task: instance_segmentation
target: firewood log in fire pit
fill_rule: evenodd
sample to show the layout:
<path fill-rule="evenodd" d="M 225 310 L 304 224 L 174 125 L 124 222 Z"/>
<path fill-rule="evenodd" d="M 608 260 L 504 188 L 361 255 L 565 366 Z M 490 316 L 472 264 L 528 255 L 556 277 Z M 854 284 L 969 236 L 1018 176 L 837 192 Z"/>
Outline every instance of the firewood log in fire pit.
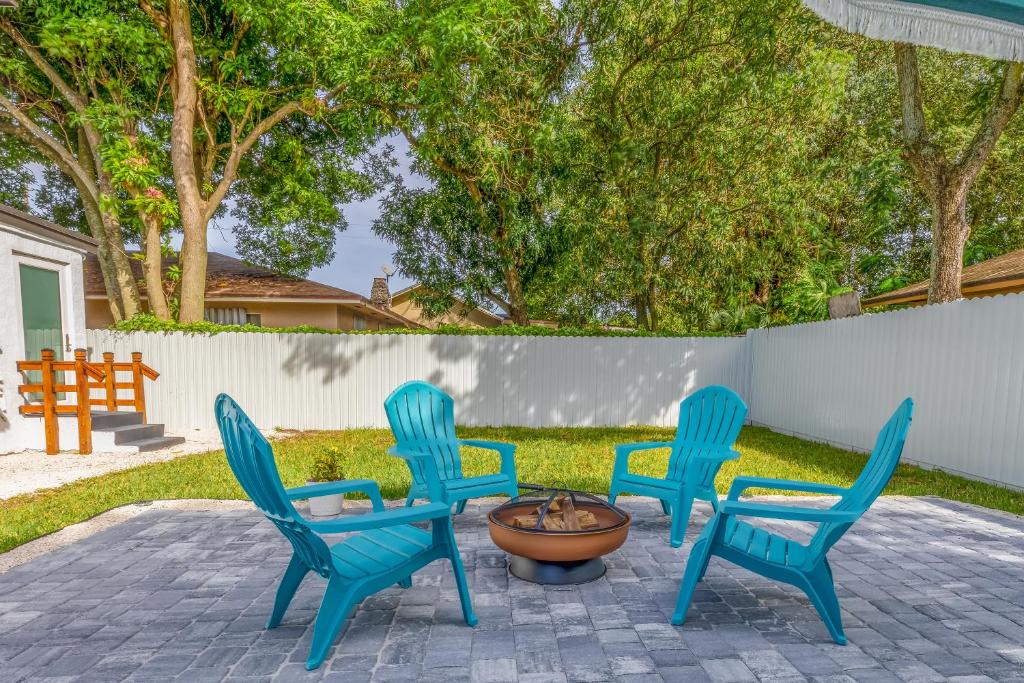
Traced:
<path fill-rule="evenodd" d="M 547 512 L 543 517 L 541 528 L 547 531 L 577 531 L 594 529 L 599 527 L 599 522 L 592 512 L 576 509 L 571 497 L 563 494 L 554 499 L 549 506 Z M 536 527 L 543 510 L 543 506 L 539 506 L 533 514 L 513 516 L 512 522 L 514 527 L 531 529 Z"/>

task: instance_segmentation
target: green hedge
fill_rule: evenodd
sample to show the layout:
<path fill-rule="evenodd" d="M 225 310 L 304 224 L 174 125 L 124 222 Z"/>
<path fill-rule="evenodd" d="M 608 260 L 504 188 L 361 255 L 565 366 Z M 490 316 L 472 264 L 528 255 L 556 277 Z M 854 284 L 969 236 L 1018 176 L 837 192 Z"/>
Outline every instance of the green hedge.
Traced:
<path fill-rule="evenodd" d="M 722 333 L 690 333 L 686 334 L 637 330 L 615 330 L 598 327 L 564 327 L 556 329 L 540 326 L 503 325 L 492 328 L 472 328 L 449 324 L 442 325 L 435 329 L 419 328 L 415 329 L 397 328 L 382 330 L 337 330 L 304 325 L 289 327 L 265 327 L 253 325 L 226 325 L 209 322 L 184 323 L 162 320 L 151 314 L 140 314 L 130 319 L 113 324 L 110 329 L 125 332 L 182 332 L 194 334 L 212 335 L 227 332 L 258 333 L 302 333 L 379 335 L 383 334 L 432 335 L 591 337 L 664 337 L 729 336 Z"/>

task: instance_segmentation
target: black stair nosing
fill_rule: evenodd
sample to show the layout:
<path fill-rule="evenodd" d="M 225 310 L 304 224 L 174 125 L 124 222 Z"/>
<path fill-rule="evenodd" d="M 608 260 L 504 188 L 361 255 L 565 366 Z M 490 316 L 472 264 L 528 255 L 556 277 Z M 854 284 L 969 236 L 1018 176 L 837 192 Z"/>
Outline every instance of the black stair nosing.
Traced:
<path fill-rule="evenodd" d="M 186 441 L 184 437 L 176 436 L 162 436 L 118 444 L 119 446 L 136 447 L 141 452 L 145 452 L 169 447 L 183 443 Z"/>

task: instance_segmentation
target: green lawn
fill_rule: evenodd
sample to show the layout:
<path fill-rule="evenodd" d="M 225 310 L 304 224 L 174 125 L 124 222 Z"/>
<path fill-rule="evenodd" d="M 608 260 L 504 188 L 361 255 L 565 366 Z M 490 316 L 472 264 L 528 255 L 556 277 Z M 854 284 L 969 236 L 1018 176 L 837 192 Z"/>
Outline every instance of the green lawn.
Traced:
<path fill-rule="evenodd" d="M 0 502 L 0 552 L 118 506 L 139 501 L 182 498 L 235 499 L 244 497 L 219 451 L 139 467 Z M 520 481 L 561 486 L 606 493 L 613 461 L 613 446 L 618 443 L 669 440 L 673 434 L 672 429 L 638 428 L 548 429 L 504 428 L 461 428 L 462 437 L 507 441 L 518 444 L 517 463 Z M 726 493 L 732 479 L 739 474 L 809 480 L 849 486 L 861 469 L 866 456 L 774 433 L 766 429 L 745 427 L 737 445 L 743 457 L 724 466 L 718 479 L 719 490 Z M 342 449 L 346 477 L 377 479 L 386 498 L 404 497 L 410 478 L 403 462 L 384 453 L 393 440 L 386 430 L 353 430 L 341 432 L 311 432 L 298 434 L 275 443 L 278 464 L 286 487 L 303 484 L 310 472 L 314 455 L 330 445 Z M 1024 494 L 954 476 L 904 465 L 899 468 L 886 493 L 906 495 L 934 495 L 1024 515 Z M 497 455 L 487 451 L 466 449 L 464 467 L 468 476 L 497 470 Z M 655 475 L 664 473 L 667 454 L 663 451 L 634 454 L 630 462 L 633 470 Z"/>

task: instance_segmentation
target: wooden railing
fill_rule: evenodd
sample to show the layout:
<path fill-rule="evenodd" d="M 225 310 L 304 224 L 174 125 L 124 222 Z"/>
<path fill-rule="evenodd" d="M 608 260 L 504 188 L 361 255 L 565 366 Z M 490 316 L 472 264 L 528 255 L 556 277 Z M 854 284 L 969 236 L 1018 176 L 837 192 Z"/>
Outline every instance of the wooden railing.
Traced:
<path fill-rule="evenodd" d="M 103 353 L 104 362 L 100 364 L 88 362 L 85 349 L 75 349 L 73 361 L 56 360 L 53 349 L 43 349 L 38 361 L 17 361 L 18 372 L 38 371 L 41 375 L 40 381 L 18 386 L 21 395 L 41 394 L 37 403 L 27 403 L 19 407 L 22 415 L 43 415 L 46 453 L 53 454 L 59 453 L 59 430 L 58 415 L 77 415 L 80 454 L 92 453 L 92 428 L 91 409 L 95 404 L 115 412 L 120 406 L 132 406 L 146 421 L 145 408 L 144 378 L 156 379 L 160 374 L 143 363 L 141 353 L 133 352 L 131 362 L 115 363 L 111 353 Z M 75 404 L 58 403 L 59 394 L 75 394 Z M 132 382 L 117 382 L 117 372 L 132 372 Z M 73 373 L 73 383 L 59 382 L 57 372 Z M 91 398 L 92 389 L 103 389 L 105 394 L 104 398 Z M 118 398 L 118 390 L 131 390 L 131 398 Z"/>
<path fill-rule="evenodd" d="M 144 387 L 144 379 L 156 380 L 160 374 L 142 362 L 142 353 L 132 352 L 130 362 L 115 362 L 113 353 L 104 351 L 102 366 L 104 377 L 102 381 L 89 383 L 89 389 L 97 388 L 105 390 L 105 396 L 101 398 L 89 398 L 89 404 L 103 406 L 109 411 L 116 411 L 122 406 L 129 406 L 142 415 L 142 421 L 146 424 L 146 407 Z M 131 382 L 117 382 L 117 372 L 131 372 Z M 131 397 L 124 399 L 118 398 L 118 390 L 131 390 Z"/>

